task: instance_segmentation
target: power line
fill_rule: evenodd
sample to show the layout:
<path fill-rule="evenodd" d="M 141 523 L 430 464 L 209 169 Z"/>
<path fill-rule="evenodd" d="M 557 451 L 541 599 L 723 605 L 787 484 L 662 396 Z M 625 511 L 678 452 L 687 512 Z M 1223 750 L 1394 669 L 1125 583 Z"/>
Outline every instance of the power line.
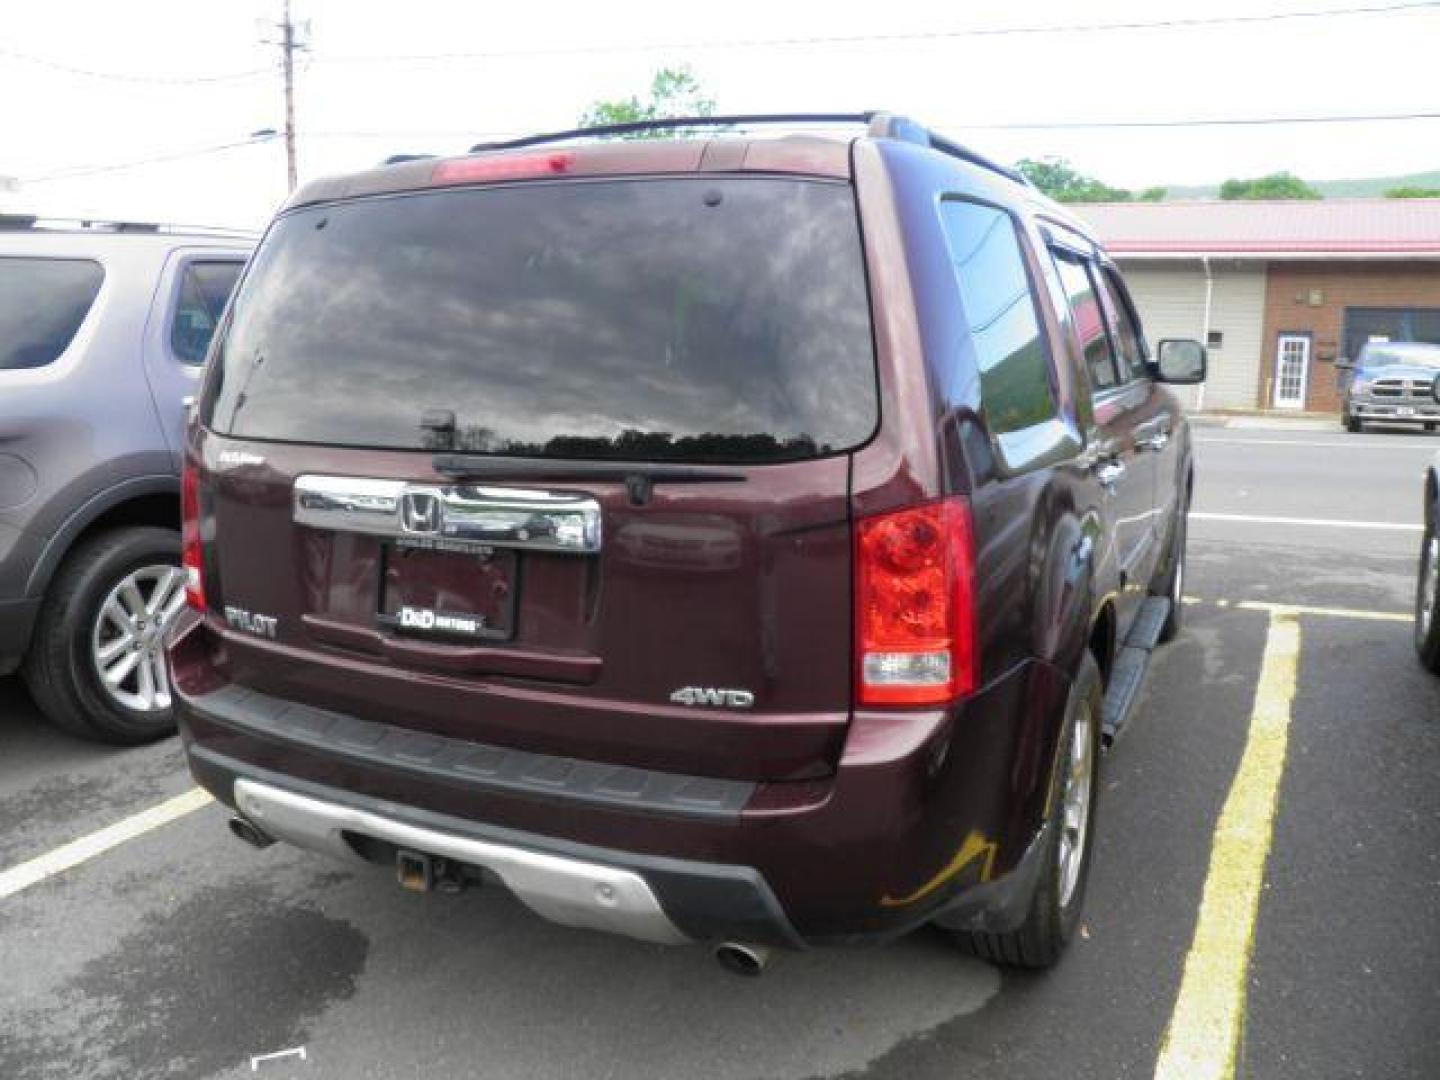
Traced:
<path fill-rule="evenodd" d="M 1182 128 L 1225 126 L 1242 126 L 1332 124 L 1440 119 L 1440 112 L 1404 112 L 1317 116 L 1222 117 L 1158 120 L 1028 122 L 968 124 L 963 126 L 970 130 L 1064 130 Z"/>
<path fill-rule="evenodd" d="M 145 158 L 93 166 L 81 166 L 32 177 L 20 178 L 20 184 L 25 185 L 65 180 L 138 168 L 152 165 L 205 156 L 241 147 L 261 144 L 277 137 L 273 132 L 262 136 L 253 136 L 246 139 L 167 153 Z"/>
<path fill-rule="evenodd" d="M 946 31 L 926 31 L 731 39 L 715 41 L 674 41 L 663 43 L 620 43 L 608 45 L 543 47 L 457 52 L 384 55 L 316 56 L 316 64 L 418 63 L 548 56 L 646 52 L 728 50 L 759 47 L 902 42 L 1033 35 L 1181 29 L 1397 13 L 1440 8 L 1440 0 L 1412 0 L 1402 3 L 1256 14 L 1110 22 L 976 27 Z"/>
<path fill-rule="evenodd" d="M 133 84 L 164 86 L 186 86 L 243 81 L 272 74 L 269 68 L 204 75 L 172 76 L 101 71 L 79 67 L 6 48 L 0 48 L 0 59 L 27 64 L 70 75 L 93 79 Z"/>
<path fill-rule="evenodd" d="M 460 52 L 383 55 L 317 56 L 311 62 L 325 64 L 416 63 L 556 55 L 577 55 L 692 50 L 729 50 L 754 47 L 876 43 L 1055 34 L 1178 29 L 1385 14 L 1440 8 L 1440 0 L 1410 0 L 1402 3 L 1256 14 L 1110 22 L 976 27 L 953 30 L 732 39 L 713 41 L 681 41 L 565 47 L 546 47 Z M 0 46 L 0 58 L 85 78 L 132 84 L 179 87 L 244 81 L 272 75 L 273 69 L 267 67 L 212 74 L 175 76 L 93 70 Z"/>
<path fill-rule="evenodd" d="M 1440 120 L 1440 111 L 1310 116 L 1287 116 L 1138 120 L 936 124 L 939 129 L 963 131 L 1138 129 L 1305 124 L 1332 124 L 1426 120 Z M 280 136 L 271 132 L 251 138 L 128 161 L 94 166 L 83 166 L 19 180 L 23 185 L 125 170 L 208 155 L 239 147 L 262 144 Z M 451 138 L 470 140 L 499 140 L 522 136 L 529 131 L 479 131 L 468 129 L 448 131 L 403 131 L 365 130 L 307 132 L 307 137 L 323 139 L 384 139 L 398 142 L 436 140 Z M 834 127 L 799 124 L 785 130 L 835 131 Z"/>

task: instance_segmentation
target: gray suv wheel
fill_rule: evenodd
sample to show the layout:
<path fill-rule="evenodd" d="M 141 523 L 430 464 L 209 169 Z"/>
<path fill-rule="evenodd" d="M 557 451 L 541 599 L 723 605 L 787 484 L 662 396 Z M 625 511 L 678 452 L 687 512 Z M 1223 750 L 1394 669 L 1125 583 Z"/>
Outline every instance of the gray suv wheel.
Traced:
<path fill-rule="evenodd" d="M 50 720 L 75 735 L 122 744 L 144 743 L 174 731 L 168 675 L 162 647 L 164 630 L 184 605 L 183 580 L 179 573 L 179 535 L 174 531 L 152 527 L 129 527 L 105 532 L 83 543 L 66 559 L 47 593 L 32 643 L 22 669 L 33 699 Z"/>

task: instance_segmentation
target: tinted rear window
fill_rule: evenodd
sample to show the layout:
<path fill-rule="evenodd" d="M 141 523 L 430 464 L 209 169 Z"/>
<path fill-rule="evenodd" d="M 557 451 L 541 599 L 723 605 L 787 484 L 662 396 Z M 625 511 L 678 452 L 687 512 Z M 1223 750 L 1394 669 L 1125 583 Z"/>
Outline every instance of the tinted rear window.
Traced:
<path fill-rule="evenodd" d="M 206 416 L 215 431 L 248 438 L 387 448 L 454 448 L 485 454 L 752 462 L 798 459 L 849 449 L 865 441 L 876 425 L 877 403 L 869 313 L 853 194 L 847 184 L 769 178 L 682 179 L 520 184 L 370 199 L 298 211 L 276 222 L 236 297 L 232 320 L 215 352 L 216 372 Z M 450 438 L 420 428 L 424 412 L 453 410 L 457 432 Z"/>
<path fill-rule="evenodd" d="M 58 359 L 68 347 L 97 296 L 103 277 L 100 265 L 91 260 L 0 257 L 0 370 L 44 367 Z"/>

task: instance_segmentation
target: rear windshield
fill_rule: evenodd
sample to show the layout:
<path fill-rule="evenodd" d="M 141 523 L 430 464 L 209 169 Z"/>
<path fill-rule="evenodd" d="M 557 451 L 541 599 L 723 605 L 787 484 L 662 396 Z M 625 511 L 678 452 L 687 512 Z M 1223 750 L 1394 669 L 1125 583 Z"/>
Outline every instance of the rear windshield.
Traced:
<path fill-rule="evenodd" d="M 103 273 L 99 264 L 89 260 L 9 257 L 0 257 L 0 370 L 44 367 L 55 361 L 65 352 L 93 304 L 102 283 Z"/>
<path fill-rule="evenodd" d="M 852 191 L 842 183 L 774 178 L 683 179 L 518 184 L 377 198 L 302 210 L 279 220 L 255 257 L 214 355 L 216 366 L 205 417 L 214 431 L 239 437 L 376 448 L 453 449 L 479 454 L 736 462 L 794 460 L 850 449 L 868 439 L 877 421 L 876 382 L 866 288 Z M 454 412 L 454 432 L 421 427 L 422 416 L 439 410 Z"/>

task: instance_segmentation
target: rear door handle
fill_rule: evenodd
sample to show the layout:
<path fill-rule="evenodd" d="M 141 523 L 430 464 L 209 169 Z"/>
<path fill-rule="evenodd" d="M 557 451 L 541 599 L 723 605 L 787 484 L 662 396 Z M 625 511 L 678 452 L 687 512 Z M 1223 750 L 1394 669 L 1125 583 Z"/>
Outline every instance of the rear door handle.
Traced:
<path fill-rule="evenodd" d="M 1159 451 L 1163 450 L 1170 440 L 1169 432 L 1161 431 L 1144 438 L 1136 440 L 1136 448 L 1142 450 Z"/>

